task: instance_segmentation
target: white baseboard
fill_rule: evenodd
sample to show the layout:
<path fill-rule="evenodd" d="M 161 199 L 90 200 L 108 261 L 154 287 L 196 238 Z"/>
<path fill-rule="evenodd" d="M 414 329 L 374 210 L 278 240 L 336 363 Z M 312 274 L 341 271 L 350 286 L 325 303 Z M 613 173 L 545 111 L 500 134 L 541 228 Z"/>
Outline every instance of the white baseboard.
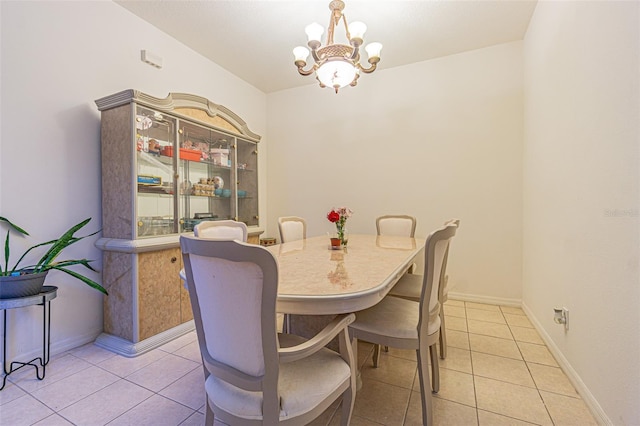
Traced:
<path fill-rule="evenodd" d="M 613 423 L 608 417 L 596 399 L 566 358 L 535 317 L 530 309 L 522 302 L 522 308 L 533 325 L 562 369 L 585 403 L 596 420 L 599 425 L 613 425 Z"/>
<path fill-rule="evenodd" d="M 96 330 L 90 331 L 82 335 L 72 337 L 62 340 L 52 341 L 51 343 L 49 355 L 52 357 L 83 345 L 94 341 L 101 332 L 101 328 Z M 8 358 L 12 361 L 23 361 L 43 356 L 43 349 L 39 343 L 37 348 L 26 352 L 14 354 L 9 354 Z M 42 338 L 41 334 L 37 341 L 42 343 Z"/>
<path fill-rule="evenodd" d="M 448 296 L 449 299 L 470 302 L 497 305 L 516 307 L 520 307 L 522 304 L 522 299 L 513 299 L 493 297 L 487 296 L 467 294 L 453 292 L 449 291 Z"/>
<path fill-rule="evenodd" d="M 126 357 L 135 357 L 147 352 L 160 346 L 195 329 L 195 322 L 192 320 L 160 333 L 147 339 L 134 343 L 119 337 L 104 333 L 100 334 L 95 341 L 95 345 L 116 353 Z"/>

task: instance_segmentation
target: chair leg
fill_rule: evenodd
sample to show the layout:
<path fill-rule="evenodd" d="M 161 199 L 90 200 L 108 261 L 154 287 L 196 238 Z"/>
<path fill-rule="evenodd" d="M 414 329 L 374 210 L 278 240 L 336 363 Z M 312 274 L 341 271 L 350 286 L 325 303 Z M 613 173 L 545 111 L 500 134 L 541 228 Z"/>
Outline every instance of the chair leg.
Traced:
<path fill-rule="evenodd" d="M 445 317 L 442 307 L 440 313 L 440 318 L 441 322 L 440 329 L 439 344 L 440 342 L 440 358 L 445 359 L 447 355 L 447 343 L 446 334 Z"/>
<path fill-rule="evenodd" d="M 433 414 L 432 395 L 428 371 L 429 373 L 429 369 L 427 355 L 424 351 L 417 350 L 418 372 L 420 384 L 423 426 L 433 426 Z"/>
<path fill-rule="evenodd" d="M 206 400 L 205 421 L 205 426 L 213 426 L 214 424 L 214 414 L 211 408 L 209 401 L 208 396 L 206 396 Z"/>
<path fill-rule="evenodd" d="M 353 383 L 351 387 L 344 392 L 342 400 L 341 422 L 341 426 L 348 426 L 350 423 L 353 410 L 355 404 L 355 400 L 354 396 L 355 392 L 355 383 Z"/>
<path fill-rule="evenodd" d="M 379 365 L 379 360 L 381 348 L 381 345 L 379 344 L 375 344 L 374 346 L 373 361 L 373 365 L 376 369 Z"/>
<path fill-rule="evenodd" d="M 431 361 L 432 375 L 432 389 L 435 394 L 439 391 L 439 364 L 438 357 L 437 348 L 435 344 L 434 344 L 429 347 L 429 352 Z"/>

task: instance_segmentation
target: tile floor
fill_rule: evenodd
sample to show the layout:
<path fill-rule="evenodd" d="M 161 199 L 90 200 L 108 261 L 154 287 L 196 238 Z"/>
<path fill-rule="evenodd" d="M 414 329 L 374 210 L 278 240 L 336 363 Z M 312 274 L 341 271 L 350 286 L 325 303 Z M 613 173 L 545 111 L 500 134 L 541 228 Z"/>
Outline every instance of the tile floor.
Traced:
<path fill-rule="evenodd" d="M 6 388 L 0 392 L 0 426 L 34 425 L 162 425 L 202 425 L 204 421 L 203 407 L 204 403 L 203 377 L 196 337 L 192 332 L 137 358 L 125 358 L 89 344 L 52 357 L 44 382 L 35 380 L 32 369 L 12 375 Z M 441 389 L 434 399 L 434 418 L 436 425 L 593 425 L 597 423 L 521 309 L 449 300 L 445 306 L 449 352 L 447 359 L 440 362 Z M 414 352 L 394 350 L 382 354 L 379 369 L 371 367 L 372 344 L 361 342 L 359 349 L 363 386 L 357 395 L 352 425 L 418 425 L 422 422 Z M 312 425 L 339 425 L 340 411 L 335 403 Z"/>

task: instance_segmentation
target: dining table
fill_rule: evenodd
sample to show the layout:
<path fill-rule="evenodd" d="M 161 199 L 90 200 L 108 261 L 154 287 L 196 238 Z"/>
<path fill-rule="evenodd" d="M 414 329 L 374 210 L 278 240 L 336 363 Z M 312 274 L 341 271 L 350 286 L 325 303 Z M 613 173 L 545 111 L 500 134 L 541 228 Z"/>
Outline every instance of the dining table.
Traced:
<path fill-rule="evenodd" d="M 350 234 L 347 247 L 332 248 L 328 236 L 318 236 L 266 247 L 276 258 L 278 265 L 278 292 L 276 308 L 279 313 L 287 314 L 290 328 L 289 332 L 309 337 L 316 333 L 337 314 L 356 312 L 373 306 L 383 299 L 398 281 L 408 270 L 424 247 L 423 242 L 410 237 L 382 235 Z"/>

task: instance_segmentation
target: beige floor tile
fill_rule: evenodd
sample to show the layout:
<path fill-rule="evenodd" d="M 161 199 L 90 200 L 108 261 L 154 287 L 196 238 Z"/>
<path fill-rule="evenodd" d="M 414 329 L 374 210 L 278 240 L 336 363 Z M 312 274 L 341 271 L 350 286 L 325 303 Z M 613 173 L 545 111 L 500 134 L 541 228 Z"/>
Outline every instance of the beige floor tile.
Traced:
<path fill-rule="evenodd" d="M 515 359 L 522 360 L 519 348 L 514 340 L 507 339 L 503 339 L 495 337 L 476 334 L 469 334 L 470 351 L 478 352 L 500 356 Z"/>
<path fill-rule="evenodd" d="M 168 353 L 168 355 L 136 371 L 125 378 L 130 381 L 153 391 L 157 392 L 164 388 L 187 373 L 198 367 L 202 368 L 200 364 L 194 362 Z"/>
<path fill-rule="evenodd" d="M 178 425 L 192 415 L 194 411 L 180 404 L 158 395 L 154 395 L 114 420 L 108 425 L 112 426 L 127 425 L 127 426 L 136 425 Z"/>
<path fill-rule="evenodd" d="M 363 379 L 363 384 L 361 389 L 357 391 L 354 411 L 354 415 L 361 417 L 368 420 L 386 425 L 401 425 L 403 420 L 411 391 L 407 389 L 386 384 L 375 380 L 367 379 Z"/>
<path fill-rule="evenodd" d="M 477 420 L 476 409 L 472 407 L 447 400 L 434 397 L 432 400 L 434 425 L 453 425 L 458 426 L 477 425 Z M 421 397 L 418 392 L 413 392 L 410 401 L 404 426 L 418 426 L 423 425 L 422 418 Z"/>
<path fill-rule="evenodd" d="M 497 305 L 485 304 L 481 303 L 469 302 L 465 302 L 465 305 L 467 309 L 471 308 L 472 309 L 478 309 L 488 311 L 501 312 L 500 307 Z"/>
<path fill-rule="evenodd" d="M 99 367 L 119 376 L 120 377 L 125 377 L 146 366 L 168 355 L 166 352 L 158 350 L 153 350 L 138 356 L 130 358 L 118 355 L 110 358 L 98 364 Z"/>
<path fill-rule="evenodd" d="M 33 424 L 32 426 L 74 426 L 73 424 L 57 414 L 54 414 L 45 418 L 40 421 Z M 1 417 L 0 418 L 0 424 L 3 424 Z"/>
<path fill-rule="evenodd" d="M 524 361 L 507 358 L 475 352 L 471 353 L 472 358 L 473 372 L 475 376 L 480 376 L 488 378 L 528 387 L 535 388 L 535 384 Z"/>
<path fill-rule="evenodd" d="M 471 374 L 472 370 L 471 365 L 471 358 L 470 351 L 452 347 L 449 347 L 448 350 L 447 358 L 443 360 L 439 358 L 439 365 L 440 369 L 444 368 L 458 371 Z"/>
<path fill-rule="evenodd" d="M 150 391 L 132 383 L 122 380 L 120 380 L 63 409 L 59 413 L 74 424 L 81 425 L 96 424 L 106 424 L 135 406 L 153 395 Z"/>
<path fill-rule="evenodd" d="M 597 423 L 582 399 L 565 396 L 543 391 L 540 393 L 551 415 L 551 417 L 556 425 L 596 426 Z"/>
<path fill-rule="evenodd" d="M 538 392 L 536 389 L 476 376 L 475 381 L 476 392 L 478 408 L 484 410 L 510 417 L 542 425 L 552 425 L 552 421 Z"/>
<path fill-rule="evenodd" d="M 205 424 L 205 415 L 199 412 L 195 412 L 183 422 L 179 424 L 181 425 L 179 426 L 201 426 Z M 222 423 L 216 422 L 214 426 L 218 425 L 222 425 Z"/>
<path fill-rule="evenodd" d="M 405 349 L 401 349 L 389 347 L 386 354 L 393 357 L 401 358 L 407 360 L 416 362 L 417 358 L 416 350 Z M 383 355 L 385 354 L 383 351 Z"/>
<path fill-rule="evenodd" d="M 466 318 L 466 311 L 464 307 L 458 306 L 446 306 L 445 304 L 444 311 L 445 315 L 455 317 Z"/>
<path fill-rule="evenodd" d="M 500 308 L 503 313 L 503 314 L 507 314 L 520 315 L 526 316 L 525 312 L 519 307 L 515 307 L 501 306 Z"/>
<path fill-rule="evenodd" d="M 515 326 L 520 327 L 533 328 L 532 324 L 527 317 L 522 315 L 512 314 L 505 313 L 504 316 L 509 326 Z"/>
<path fill-rule="evenodd" d="M 116 354 L 112 352 L 97 346 L 92 343 L 90 343 L 69 351 L 69 353 L 90 363 L 95 365 L 100 363 L 104 361 L 109 358 L 116 356 Z"/>
<path fill-rule="evenodd" d="M 460 300 L 450 299 L 448 299 L 445 303 L 445 307 L 452 306 L 456 306 L 463 307 L 465 306 L 465 302 Z"/>
<path fill-rule="evenodd" d="M 468 319 L 469 333 L 479 334 L 507 339 L 513 339 L 511 332 L 506 324 L 501 324 L 483 321 Z"/>
<path fill-rule="evenodd" d="M 554 367 L 533 363 L 528 363 L 528 367 L 538 389 L 573 397 L 579 397 L 579 395 L 563 371 L 558 367 Z"/>
<path fill-rule="evenodd" d="M 113 383 L 120 378 L 98 367 L 93 366 L 88 368 L 35 391 L 30 394 L 52 409 L 58 411 L 84 398 Z"/>
<path fill-rule="evenodd" d="M 476 403 L 473 376 L 470 374 L 448 369 L 439 369 L 440 377 L 440 390 L 434 397 L 475 407 Z M 417 379 L 414 388 L 415 391 L 419 391 L 419 384 Z"/>
<path fill-rule="evenodd" d="M 352 415 L 350 426 L 379 426 L 382 424 L 358 416 Z M 334 416 L 328 426 L 340 426 L 340 415 Z M 314 426 L 314 423 L 309 424 Z M 317 425 L 323 424 L 322 422 Z"/>
<path fill-rule="evenodd" d="M 470 320 L 474 320 L 485 321 L 495 323 L 506 324 L 503 314 L 499 311 L 491 311 L 478 309 L 474 309 L 466 308 L 467 318 Z"/>
<path fill-rule="evenodd" d="M 186 345 L 174 352 L 173 354 L 184 358 L 189 359 L 197 363 L 200 363 L 202 359 L 199 344 L 197 340 Z"/>
<path fill-rule="evenodd" d="M 26 395 L 26 392 L 19 387 L 8 380 L 6 381 L 5 387 L 0 393 L 0 406 L 4 405 L 22 396 Z"/>
<path fill-rule="evenodd" d="M 165 344 L 158 348 L 159 349 L 166 352 L 172 353 L 181 348 L 194 341 L 197 341 L 197 336 L 195 331 L 191 331 Z"/>
<path fill-rule="evenodd" d="M 17 384 L 25 391 L 30 393 L 35 391 L 62 379 L 86 369 L 92 366 L 92 364 L 82 359 L 68 353 L 65 353 L 64 355 L 50 359 L 45 371 L 46 372 L 44 380 L 37 380 L 34 369 L 30 368 L 25 368 L 9 376 L 10 381 Z"/>
<path fill-rule="evenodd" d="M 533 344 L 524 342 L 517 342 L 518 346 L 520 349 L 524 360 L 529 363 L 530 362 L 552 366 L 558 367 L 558 365 L 554 358 L 546 346 Z"/>
<path fill-rule="evenodd" d="M 360 371 L 363 379 L 373 379 L 388 384 L 405 388 L 410 390 L 416 375 L 417 367 L 416 355 L 414 351 L 414 360 L 412 361 L 388 355 L 389 353 L 382 352 L 380 358 L 378 368 L 374 368 L 371 363 L 365 363 Z"/>
<path fill-rule="evenodd" d="M 479 426 L 528 426 L 536 424 L 508 417 L 482 410 L 478 410 L 478 420 Z"/>
<path fill-rule="evenodd" d="M 510 329 L 516 341 L 519 341 L 543 345 L 544 342 L 538 333 L 534 328 L 530 328 L 514 326 L 509 326 Z"/>
<path fill-rule="evenodd" d="M 204 373 L 202 368 L 196 368 L 174 382 L 159 392 L 159 394 L 184 405 L 195 410 L 200 408 L 206 403 L 206 395 L 204 385 Z"/>
<path fill-rule="evenodd" d="M 362 368 L 365 362 L 371 362 L 371 358 L 374 345 L 368 342 L 363 341 L 359 339 L 357 350 L 357 359 L 358 357 L 357 363 L 359 368 Z"/>
<path fill-rule="evenodd" d="M 52 410 L 32 396 L 27 394 L 20 397 L 2 406 L 0 413 L 0 424 L 9 426 L 25 426 L 30 425 L 54 414 Z"/>
<path fill-rule="evenodd" d="M 455 317 L 447 316 L 445 319 L 445 328 L 448 330 L 454 330 L 459 331 L 466 332 L 468 331 L 467 326 L 467 318 Z"/>
<path fill-rule="evenodd" d="M 446 329 L 445 331 L 447 340 L 447 347 L 454 347 L 462 349 L 469 350 L 470 349 L 468 333 L 455 330 Z"/>

